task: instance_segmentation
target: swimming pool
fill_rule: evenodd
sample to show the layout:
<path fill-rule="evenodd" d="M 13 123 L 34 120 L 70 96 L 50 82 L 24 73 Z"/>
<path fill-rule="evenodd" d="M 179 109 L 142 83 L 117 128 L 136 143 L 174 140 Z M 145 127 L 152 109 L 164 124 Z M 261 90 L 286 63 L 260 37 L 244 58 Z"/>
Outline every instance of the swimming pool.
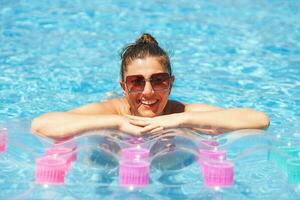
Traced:
<path fill-rule="evenodd" d="M 1 22 L 0 69 L 0 121 L 3 126 L 9 126 L 12 133 L 23 133 L 27 145 L 37 144 L 37 150 L 42 151 L 42 145 L 29 133 L 28 124 L 30 119 L 42 113 L 57 110 L 67 110 L 83 104 L 107 98 L 112 91 L 119 95 L 119 59 L 118 54 L 123 46 L 133 40 L 142 32 L 151 32 L 170 54 L 176 80 L 171 97 L 188 103 L 195 102 L 202 102 L 225 107 L 250 107 L 264 111 L 270 116 L 271 124 L 268 132 L 280 139 L 299 140 L 300 136 L 299 106 L 300 102 L 300 63 L 299 36 L 300 24 L 299 1 L 249 1 L 245 0 L 237 1 L 178 1 L 170 3 L 162 1 L 137 2 L 117 1 L 8 1 L 2 0 L 0 8 Z M 178 190 L 174 193 L 171 189 L 161 193 L 167 198 L 186 198 L 185 191 Z M 275 198 L 270 194 L 274 188 L 257 184 L 258 190 L 265 193 L 267 199 Z M 263 173 L 267 182 L 272 175 L 265 169 L 257 169 L 259 174 Z M 255 194 L 247 192 L 240 198 L 251 199 Z M 127 194 L 129 198 L 135 198 L 133 194 Z M 145 193 L 143 198 L 148 198 Z"/>

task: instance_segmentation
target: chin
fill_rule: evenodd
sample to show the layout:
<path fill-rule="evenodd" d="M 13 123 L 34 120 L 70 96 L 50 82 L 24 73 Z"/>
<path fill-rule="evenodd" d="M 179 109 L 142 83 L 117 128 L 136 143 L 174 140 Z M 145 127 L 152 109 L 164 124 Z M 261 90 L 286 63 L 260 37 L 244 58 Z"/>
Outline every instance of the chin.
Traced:
<path fill-rule="evenodd" d="M 139 115 L 143 117 L 154 117 L 159 115 L 160 114 L 150 111 L 146 111 L 142 112 L 139 112 Z"/>
<path fill-rule="evenodd" d="M 154 113 L 153 113 L 140 113 L 140 116 L 145 117 L 154 117 L 158 115 Z"/>

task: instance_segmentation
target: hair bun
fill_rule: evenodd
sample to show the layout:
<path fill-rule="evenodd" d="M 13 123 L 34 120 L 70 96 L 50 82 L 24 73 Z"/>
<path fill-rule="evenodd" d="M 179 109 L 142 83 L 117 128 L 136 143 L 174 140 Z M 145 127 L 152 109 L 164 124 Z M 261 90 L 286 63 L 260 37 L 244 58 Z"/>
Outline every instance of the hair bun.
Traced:
<path fill-rule="evenodd" d="M 141 35 L 140 38 L 138 38 L 135 42 L 135 44 L 144 43 L 153 44 L 158 45 L 158 43 L 155 38 L 151 35 L 147 33 L 145 33 Z"/>

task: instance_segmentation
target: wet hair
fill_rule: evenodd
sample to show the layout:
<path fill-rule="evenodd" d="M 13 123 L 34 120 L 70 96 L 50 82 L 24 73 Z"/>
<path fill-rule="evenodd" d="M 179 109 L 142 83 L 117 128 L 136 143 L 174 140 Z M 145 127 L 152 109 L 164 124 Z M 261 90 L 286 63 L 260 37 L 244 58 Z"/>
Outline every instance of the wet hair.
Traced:
<path fill-rule="evenodd" d="M 169 57 L 166 52 L 166 51 L 161 48 L 155 38 L 151 35 L 147 33 L 143 33 L 134 43 L 128 45 L 128 46 L 124 47 L 120 55 L 121 57 L 121 64 L 120 75 L 122 80 L 124 80 L 124 73 L 127 69 L 127 67 L 133 60 L 138 59 L 142 59 L 148 57 L 148 56 L 153 57 L 158 57 L 160 64 L 162 64 L 166 69 L 171 76 L 173 74 L 172 73 L 170 61 Z"/>

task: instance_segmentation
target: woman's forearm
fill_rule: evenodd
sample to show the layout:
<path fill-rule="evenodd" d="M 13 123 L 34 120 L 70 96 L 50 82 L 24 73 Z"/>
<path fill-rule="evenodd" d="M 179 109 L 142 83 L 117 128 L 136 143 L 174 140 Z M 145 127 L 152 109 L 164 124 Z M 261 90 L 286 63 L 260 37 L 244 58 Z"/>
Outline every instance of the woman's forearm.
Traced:
<path fill-rule="evenodd" d="M 250 109 L 236 108 L 232 109 L 227 109 L 215 111 L 199 112 L 187 112 L 181 114 L 185 114 L 184 119 L 182 126 L 185 127 L 196 128 L 196 127 L 204 129 L 213 129 L 223 131 L 229 131 L 241 129 L 263 129 L 269 127 L 269 119 L 264 113 Z"/>
<path fill-rule="evenodd" d="M 44 136 L 58 139 L 61 138 L 71 137 L 82 133 L 88 131 L 95 130 L 103 128 L 118 128 L 118 117 L 120 116 L 114 115 L 84 115 L 65 112 L 56 112 L 52 113 L 48 113 L 37 118 L 33 119 L 31 128 L 33 133 Z"/>

